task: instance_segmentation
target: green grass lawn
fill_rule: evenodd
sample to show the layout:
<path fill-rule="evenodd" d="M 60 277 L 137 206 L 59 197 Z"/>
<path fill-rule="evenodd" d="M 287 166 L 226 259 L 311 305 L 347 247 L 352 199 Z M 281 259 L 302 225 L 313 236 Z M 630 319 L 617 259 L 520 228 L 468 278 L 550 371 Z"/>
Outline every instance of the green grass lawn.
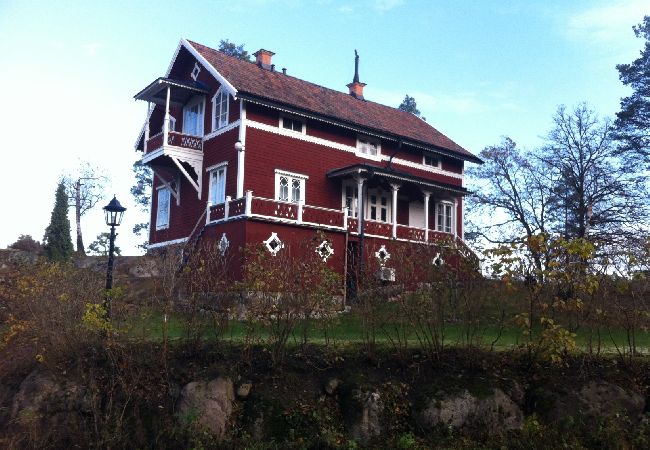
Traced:
<path fill-rule="evenodd" d="M 364 342 L 364 330 L 363 321 L 358 313 L 342 313 L 334 319 L 327 322 L 310 319 L 299 322 L 290 341 L 296 343 L 302 342 L 304 326 L 307 326 L 307 338 L 309 343 L 320 344 L 358 344 Z M 502 329 L 495 325 L 487 325 L 478 329 L 473 342 L 485 348 L 489 348 L 493 345 L 496 350 L 508 350 L 526 342 L 526 338 L 519 329 L 508 323 Z M 192 322 L 190 317 L 177 313 L 167 316 L 167 335 L 170 340 L 178 340 L 189 337 L 193 333 L 200 332 L 202 338 L 209 340 L 216 338 L 215 329 L 209 317 L 202 317 L 200 321 Z M 138 317 L 132 317 L 127 321 L 122 322 L 117 326 L 134 337 L 155 340 L 162 340 L 165 321 L 164 314 L 154 310 L 145 312 Z M 616 346 L 623 349 L 627 346 L 627 335 L 624 329 L 614 329 L 610 334 L 608 330 L 601 330 L 601 351 L 607 353 L 617 353 Z M 232 342 L 243 342 L 247 335 L 247 323 L 231 319 L 220 338 Z M 466 329 L 460 324 L 453 323 L 445 325 L 445 345 L 460 346 L 466 343 Z M 395 326 L 389 323 L 385 328 L 378 327 L 375 331 L 375 339 L 378 344 L 390 346 Z M 636 339 L 637 351 L 650 355 L 650 333 L 637 331 Z M 590 330 L 582 328 L 576 331 L 576 343 L 583 350 L 589 349 Z M 269 330 L 261 325 L 254 330 L 255 339 L 264 340 L 269 337 Z M 420 343 L 412 330 L 408 335 L 408 346 L 417 347 Z M 595 331 L 591 339 L 595 350 L 597 343 Z M 536 334 L 542 330 L 534 330 Z"/>

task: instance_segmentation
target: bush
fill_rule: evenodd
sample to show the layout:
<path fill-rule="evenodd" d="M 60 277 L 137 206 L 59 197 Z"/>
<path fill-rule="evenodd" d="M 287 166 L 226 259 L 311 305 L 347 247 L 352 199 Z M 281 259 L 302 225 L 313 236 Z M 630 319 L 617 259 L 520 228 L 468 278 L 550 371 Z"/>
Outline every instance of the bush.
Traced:
<path fill-rule="evenodd" d="M 43 248 L 40 242 L 34 240 L 31 235 L 23 235 L 21 234 L 18 238 L 16 242 L 8 246 L 8 248 L 24 251 L 40 255 L 43 253 Z"/>

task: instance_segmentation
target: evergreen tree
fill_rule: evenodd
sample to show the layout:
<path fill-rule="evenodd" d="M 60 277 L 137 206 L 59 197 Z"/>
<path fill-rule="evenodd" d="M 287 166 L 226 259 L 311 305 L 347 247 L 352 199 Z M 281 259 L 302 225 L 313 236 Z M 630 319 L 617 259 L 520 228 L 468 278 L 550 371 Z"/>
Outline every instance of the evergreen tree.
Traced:
<path fill-rule="evenodd" d="M 50 223 L 46 229 L 43 242 L 45 256 L 50 260 L 55 261 L 64 261 L 70 258 L 74 250 L 71 238 L 70 229 L 70 222 L 68 218 L 68 198 L 64 184 L 62 180 L 57 188 L 54 207 L 52 213 Z"/>
<path fill-rule="evenodd" d="M 417 105 L 415 99 L 407 94 L 402 102 L 399 106 L 398 109 L 406 112 L 409 112 L 419 117 L 420 117 L 420 111 L 418 110 Z"/>
<path fill-rule="evenodd" d="M 639 162 L 650 168 L 650 16 L 645 16 L 642 23 L 633 28 L 636 36 L 645 40 L 644 46 L 640 53 L 640 57 L 629 64 L 620 64 L 616 66 L 619 73 L 619 77 L 623 84 L 632 88 L 634 92 L 629 96 L 621 99 L 621 111 L 617 112 L 616 127 L 616 137 L 620 139 L 623 144 L 622 149 L 632 168 Z"/>
<path fill-rule="evenodd" d="M 246 61 L 250 61 L 250 56 L 247 50 L 243 49 L 245 44 L 238 45 L 226 39 L 220 41 L 220 44 L 218 50 L 226 54 L 226 55 L 233 56 Z"/>

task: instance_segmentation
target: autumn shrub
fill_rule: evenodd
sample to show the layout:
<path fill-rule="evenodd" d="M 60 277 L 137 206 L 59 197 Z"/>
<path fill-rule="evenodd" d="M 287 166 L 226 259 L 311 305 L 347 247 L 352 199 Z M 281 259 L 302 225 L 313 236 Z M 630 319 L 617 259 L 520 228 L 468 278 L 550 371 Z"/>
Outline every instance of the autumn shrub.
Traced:
<path fill-rule="evenodd" d="M 35 264 L 22 267 L 19 275 L 3 287 L 0 295 L 4 300 L 3 325 L 0 329 L 2 336 L 0 348 L 4 352 L 14 352 L 12 362 L 17 363 L 16 357 L 36 360 L 42 363 L 55 362 L 61 358 L 71 357 L 87 348 L 100 338 L 105 326 L 100 318 L 103 314 L 102 305 L 104 298 L 103 275 L 89 270 L 79 269 L 68 263 L 52 263 L 42 260 Z M 21 349 L 21 355 L 15 355 L 16 349 Z"/>
<path fill-rule="evenodd" d="M 317 234 L 313 239 L 304 241 L 294 247 L 286 244 L 273 256 L 263 245 L 246 248 L 246 267 L 245 280 L 241 287 L 248 294 L 248 309 L 246 313 L 246 320 L 250 328 L 263 325 L 268 332 L 268 343 L 273 365 L 282 365 L 286 356 L 288 341 L 295 333 L 299 324 L 303 325 L 302 334 L 303 343 L 307 338 L 307 327 L 311 322 L 307 319 L 324 319 L 333 315 L 340 309 L 341 281 L 339 276 L 314 249 L 322 242 L 322 237 Z"/>

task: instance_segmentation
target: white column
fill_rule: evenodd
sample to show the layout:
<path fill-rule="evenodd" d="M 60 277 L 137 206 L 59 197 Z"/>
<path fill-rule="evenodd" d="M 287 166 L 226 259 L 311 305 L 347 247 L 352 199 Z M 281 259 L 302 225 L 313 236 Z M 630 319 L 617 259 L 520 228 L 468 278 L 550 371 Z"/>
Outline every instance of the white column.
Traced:
<path fill-rule="evenodd" d="M 297 223 L 301 224 L 303 221 L 303 204 L 304 204 L 303 200 L 299 200 L 297 206 Z"/>
<path fill-rule="evenodd" d="M 431 193 L 427 191 L 423 191 L 424 197 L 424 218 L 425 238 L 425 242 L 428 242 L 429 222 L 429 202 Z"/>
<path fill-rule="evenodd" d="M 247 216 L 251 216 L 252 202 L 252 191 L 248 190 L 247 190 L 245 194 L 246 195 L 245 206 L 245 215 Z"/>
<path fill-rule="evenodd" d="M 229 215 L 229 206 L 231 199 L 230 195 L 225 197 L 224 210 L 224 219 L 228 219 Z"/>
<path fill-rule="evenodd" d="M 166 99 L 165 114 L 163 128 L 163 146 L 168 146 L 168 139 L 170 120 L 170 109 L 169 111 L 170 103 L 170 86 L 167 86 Z"/>
<path fill-rule="evenodd" d="M 392 191 L 392 200 L 391 204 L 392 220 L 392 237 L 395 238 L 397 237 L 397 196 L 400 185 L 391 183 Z"/>
<path fill-rule="evenodd" d="M 143 149 L 145 154 L 147 153 L 147 141 L 149 140 L 150 134 L 150 128 L 149 121 L 151 109 L 151 104 L 149 101 L 147 104 L 147 112 L 145 125 Z"/>
<path fill-rule="evenodd" d="M 452 213 L 452 217 L 453 233 L 455 237 L 458 237 L 458 228 L 457 201 L 458 203 L 457 197 L 454 201 L 454 204 Z"/>
<path fill-rule="evenodd" d="M 363 200 L 363 189 L 364 179 L 361 177 L 357 177 L 356 182 L 357 180 L 357 210 L 358 234 L 362 234 L 362 219 L 364 203 Z"/>
<path fill-rule="evenodd" d="M 347 230 L 348 224 L 348 217 L 349 211 L 347 206 L 345 207 L 343 207 L 343 229 L 346 230 Z"/>
<path fill-rule="evenodd" d="M 209 200 L 206 205 L 206 225 L 208 225 L 210 221 L 210 215 L 212 203 Z"/>
<path fill-rule="evenodd" d="M 245 146 L 239 141 L 235 144 L 235 148 L 237 151 L 238 156 L 237 179 L 237 187 L 236 198 L 241 198 L 244 194 L 244 175 L 245 153 Z"/>

